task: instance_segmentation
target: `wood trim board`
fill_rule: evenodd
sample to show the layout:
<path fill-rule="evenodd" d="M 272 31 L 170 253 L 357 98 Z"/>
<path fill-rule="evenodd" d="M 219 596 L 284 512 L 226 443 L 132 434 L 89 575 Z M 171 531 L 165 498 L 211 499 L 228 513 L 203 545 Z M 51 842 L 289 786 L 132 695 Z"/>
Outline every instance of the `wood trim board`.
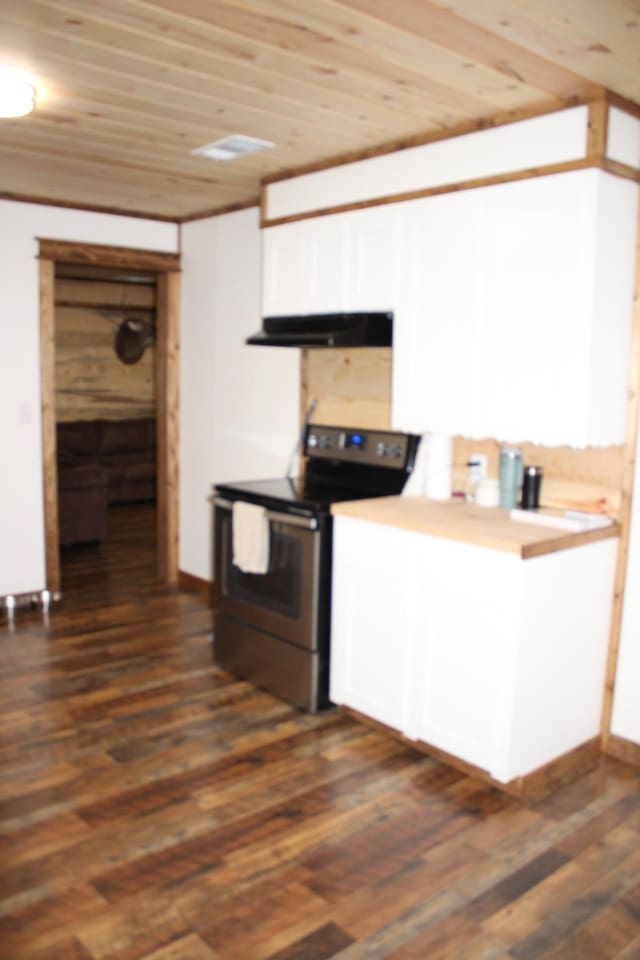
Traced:
<path fill-rule="evenodd" d="M 626 435 L 622 476 L 619 518 L 621 527 L 615 581 L 601 723 L 601 734 L 605 751 L 610 739 L 616 676 L 621 635 L 623 606 L 630 545 L 631 529 L 632 503 L 638 440 L 640 393 L 640 212 L 639 208 L 636 238 L 636 268 L 633 323 L 630 356 Z"/>
<path fill-rule="evenodd" d="M 487 117 L 461 123 L 451 128 L 391 140 L 384 144 L 362 150 L 350 151 L 322 162 L 305 164 L 287 169 L 266 177 L 261 181 L 263 190 L 271 184 L 309 173 L 319 172 L 361 160 L 374 158 L 406 149 L 455 138 L 473 132 L 511 124 L 520 121 L 562 111 L 574 106 L 589 105 L 592 100 L 604 98 L 609 93 L 602 88 L 589 96 L 573 96 L 551 104 L 533 106 L 511 111 L 498 111 Z M 616 102 L 616 106 L 625 109 L 620 102 Z"/>
<path fill-rule="evenodd" d="M 429 756 L 509 795 L 525 802 L 533 802 L 541 800 L 560 786 L 569 783 L 587 771 L 596 768 L 601 758 L 600 738 L 596 737 L 560 756 L 532 772 L 507 782 L 499 781 L 492 777 L 487 770 L 476 766 L 422 740 L 413 740 L 383 723 L 367 716 L 349 706 L 339 706 L 340 710 L 367 726 L 380 730 L 411 747 Z"/>
<path fill-rule="evenodd" d="M 141 249 L 62 241 L 39 237 L 40 256 L 55 261 L 74 264 L 85 264 L 103 267 L 119 268 L 161 273 L 180 270 L 180 255 Z"/>
<path fill-rule="evenodd" d="M 159 576 L 165 583 L 176 584 L 178 575 L 179 530 L 178 525 L 179 364 L 178 360 L 180 305 L 180 256 L 125 248 L 47 240 L 40 240 L 40 315 L 43 479 L 44 493 L 45 547 L 47 587 L 54 594 L 61 590 L 59 552 L 55 412 L 55 261 L 133 270 L 138 269 L 155 273 L 158 292 L 156 315 L 156 407 L 157 437 L 157 533 Z"/>
<path fill-rule="evenodd" d="M 54 595 L 60 593 L 61 579 L 58 543 L 59 539 L 56 451 L 55 375 L 55 312 L 54 301 L 55 291 L 54 260 L 41 256 L 39 267 L 41 402 L 45 545 L 46 586 Z"/>
<path fill-rule="evenodd" d="M 452 130 L 401 140 L 378 149 L 349 154 L 325 163 L 305 166 L 263 180 L 261 192 L 261 227 L 266 228 L 292 222 L 380 205 L 407 201 L 452 192 L 594 167 L 604 170 L 613 175 L 640 182 L 640 169 L 607 158 L 608 118 L 611 105 L 636 117 L 637 112 L 632 105 L 602 89 L 597 96 L 571 98 L 558 105 L 535 110 L 531 109 L 506 114 L 500 114 L 485 120 L 463 124 Z M 419 189 L 376 196 L 350 203 L 335 203 L 282 216 L 269 216 L 268 187 L 287 180 L 395 153 L 417 146 L 425 146 L 471 133 L 475 133 L 563 111 L 576 106 L 588 107 L 587 137 L 584 156 L 562 162 L 551 163 Z"/>
<path fill-rule="evenodd" d="M 177 223 L 182 222 L 177 219 L 160 214 L 128 209 L 117 206 L 90 204 L 59 199 L 41 197 L 18 192 L 6 191 L 0 191 L 0 200 L 4 200 L 19 203 L 24 203 L 63 209 L 80 210 L 89 212 L 148 220 L 165 223 Z"/>
<path fill-rule="evenodd" d="M 161 580 L 170 584 L 176 584 L 178 579 L 179 525 L 179 356 L 180 276 L 179 272 L 166 272 L 159 275 L 157 281 L 156 336 L 156 374 L 157 469 L 158 473 L 157 495 L 158 505 L 158 573 Z"/>
<path fill-rule="evenodd" d="M 596 164 L 606 156 L 609 106 L 607 99 L 603 98 L 589 102 L 589 111 L 587 145 L 587 156 Z"/>
<path fill-rule="evenodd" d="M 180 570 L 178 574 L 178 585 L 180 588 L 198 595 L 207 603 L 213 605 L 214 582 L 204 579 Z"/>
<path fill-rule="evenodd" d="M 630 765 L 640 767 L 640 744 L 638 744 L 616 735 L 609 735 L 605 748 L 606 754 Z"/>

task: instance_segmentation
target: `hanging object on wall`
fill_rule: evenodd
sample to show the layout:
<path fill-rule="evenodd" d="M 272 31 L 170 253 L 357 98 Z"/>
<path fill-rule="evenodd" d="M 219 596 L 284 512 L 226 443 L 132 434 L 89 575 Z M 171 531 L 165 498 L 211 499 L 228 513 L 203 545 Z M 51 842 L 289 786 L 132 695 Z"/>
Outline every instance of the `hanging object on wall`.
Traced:
<path fill-rule="evenodd" d="M 153 324 L 130 318 L 125 318 L 117 328 L 114 344 L 115 353 L 121 362 L 127 364 L 135 364 L 141 359 L 147 347 L 154 343 L 154 331 Z"/>

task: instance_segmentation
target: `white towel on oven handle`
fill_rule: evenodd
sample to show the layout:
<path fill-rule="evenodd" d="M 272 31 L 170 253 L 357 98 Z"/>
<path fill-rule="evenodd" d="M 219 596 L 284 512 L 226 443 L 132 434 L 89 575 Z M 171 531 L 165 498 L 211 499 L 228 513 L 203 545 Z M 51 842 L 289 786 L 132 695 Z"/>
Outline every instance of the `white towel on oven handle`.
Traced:
<path fill-rule="evenodd" d="M 270 548 L 269 525 L 266 508 L 262 506 L 242 501 L 234 501 L 232 508 L 232 544 L 233 564 L 245 573 L 264 574 L 269 570 L 269 552 Z"/>

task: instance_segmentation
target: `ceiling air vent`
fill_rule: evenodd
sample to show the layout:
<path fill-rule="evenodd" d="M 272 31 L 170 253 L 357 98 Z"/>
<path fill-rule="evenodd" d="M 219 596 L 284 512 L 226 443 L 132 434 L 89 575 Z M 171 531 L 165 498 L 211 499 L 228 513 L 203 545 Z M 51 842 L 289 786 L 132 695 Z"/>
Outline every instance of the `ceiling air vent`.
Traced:
<path fill-rule="evenodd" d="M 275 146 L 273 142 L 238 134 L 234 134 L 198 148 L 191 152 L 194 154 L 217 160 L 231 160 Z"/>

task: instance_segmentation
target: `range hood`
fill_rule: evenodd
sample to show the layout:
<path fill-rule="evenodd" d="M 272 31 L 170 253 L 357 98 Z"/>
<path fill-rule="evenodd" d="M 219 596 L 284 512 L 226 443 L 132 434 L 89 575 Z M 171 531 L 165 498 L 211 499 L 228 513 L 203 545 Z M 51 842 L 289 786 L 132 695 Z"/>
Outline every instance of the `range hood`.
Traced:
<path fill-rule="evenodd" d="M 247 339 L 246 343 L 252 345 L 300 347 L 301 348 L 324 347 L 342 347 L 391 346 L 392 340 L 393 312 L 350 312 L 279 316 L 272 316 L 263 318 L 262 330 Z"/>

